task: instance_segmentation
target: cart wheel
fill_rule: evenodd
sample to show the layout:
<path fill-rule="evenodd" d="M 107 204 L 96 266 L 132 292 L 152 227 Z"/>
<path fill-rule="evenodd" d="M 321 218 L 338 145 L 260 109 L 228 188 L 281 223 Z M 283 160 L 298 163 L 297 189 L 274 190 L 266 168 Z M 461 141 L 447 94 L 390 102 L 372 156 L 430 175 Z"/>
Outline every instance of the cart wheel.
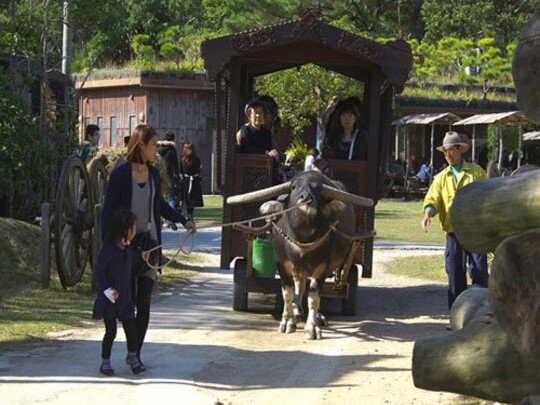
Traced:
<path fill-rule="evenodd" d="M 350 316 L 355 315 L 356 311 L 356 301 L 358 285 L 358 267 L 353 264 L 350 269 L 347 280 L 348 286 L 348 299 L 342 299 L 342 305 L 341 314 Z"/>
<path fill-rule="evenodd" d="M 248 294 L 246 290 L 246 286 L 247 268 L 246 259 L 240 258 L 235 261 L 234 276 L 233 304 L 233 310 L 243 312 L 247 311 L 248 307 Z"/>
<path fill-rule="evenodd" d="M 90 166 L 89 175 L 90 181 L 92 185 L 93 199 L 94 204 L 99 204 L 103 205 L 104 202 L 107 183 L 107 179 L 108 175 L 105 165 L 102 159 L 98 158 L 99 159 L 94 159 Z"/>
<path fill-rule="evenodd" d="M 80 158 L 76 156 L 70 156 L 64 164 L 59 180 L 56 194 L 55 209 L 54 234 L 55 250 L 58 274 L 63 288 L 74 285 L 81 279 L 90 253 L 92 224 L 93 226 L 93 210 L 91 186 L 86 168 Z"/>
<path fill-rule="evenodd" d="M 89 177 L 92 188 L 93 205 L 99 205 L 103 206 L 105 198 L 107 183 L 108 173 L 105 165 L 104 158 L 96 158 L 91 162 L 89 172 Z M 91 266 L 93 266 L 101 248 L 99 233 L 94 235 L 98 238 L 94 237 L 92 241 L 92 251 L 89 257 Z M 94 220 L 94 225 L 97 223 Z"/>

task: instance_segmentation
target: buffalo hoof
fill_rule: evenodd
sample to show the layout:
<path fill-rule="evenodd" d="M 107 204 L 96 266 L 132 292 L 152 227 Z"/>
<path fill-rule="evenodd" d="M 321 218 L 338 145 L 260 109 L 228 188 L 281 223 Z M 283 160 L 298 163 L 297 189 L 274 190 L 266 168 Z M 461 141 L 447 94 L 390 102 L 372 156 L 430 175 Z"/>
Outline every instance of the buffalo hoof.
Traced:
<path fill-rule="evenodd" d="M 322 332 L 320 327 L 316 326 L 311 328 L 305 329 L 305 338 L 308 340 L 318 340 L 322 339 Z"/>
<path fill-rule="evenodd" d="M 285 333 L 295 333 L 297 329 L 297 324 L 290 320 L 287 323 L 287 325 Z"/>
<path fill-rule="evenodd" d="M 286 321 L 281 321 L 279 326 L 278 331 L 282 333 L 292 333 L 296 332 L 297 327 L 295 322 L 293 320 L 290 320 Z"/>
<path fill-rule="evenodd" d="M 281 322 L 280 322 L 279 326 L 278 331 L 282 333 L 285 333 L 286 329 L 286 323 L 287 322 L 283 321 Z"/>
<path fill-rule="evenodd" d="M 318 324 L 323 326 L 326 327 L 329 325 L 327 318 L 321 313 L 319 313 L 318 312 L 317 317 Z"/>

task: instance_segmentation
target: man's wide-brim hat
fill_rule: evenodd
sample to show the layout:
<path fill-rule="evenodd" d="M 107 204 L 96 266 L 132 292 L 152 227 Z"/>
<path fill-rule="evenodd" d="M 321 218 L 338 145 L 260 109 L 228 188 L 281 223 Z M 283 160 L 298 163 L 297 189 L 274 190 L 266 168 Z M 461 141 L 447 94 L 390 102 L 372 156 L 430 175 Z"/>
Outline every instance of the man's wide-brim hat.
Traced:
<path fill-rule="evenodd" d="M 464 153 L 468 151 L 470 147 L 466 137 L 461 135 L 457 132 L 453 131 L 448 131 L 445 135 L 441 146 L 437 147 L 436 149 L 441 152 L 444 152 L 444 148 L 454 146 L 460 146 L 460 150 Z"/>

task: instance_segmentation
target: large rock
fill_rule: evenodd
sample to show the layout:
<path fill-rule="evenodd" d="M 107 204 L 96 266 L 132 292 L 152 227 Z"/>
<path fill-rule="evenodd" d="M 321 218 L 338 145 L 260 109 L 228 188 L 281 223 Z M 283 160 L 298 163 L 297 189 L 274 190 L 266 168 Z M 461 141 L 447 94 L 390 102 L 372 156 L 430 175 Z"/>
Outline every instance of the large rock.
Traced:
<path fill-rule="evenodd" d="M 519 39 L 519 43 L 514 54 L 513 64 L 512 69 L 514 81 L 517 93 L 517 100 L 520 107 L 530 119 L 540 122 L 540 12 L 537 12 L 529 22 L 524 26 Z"/>

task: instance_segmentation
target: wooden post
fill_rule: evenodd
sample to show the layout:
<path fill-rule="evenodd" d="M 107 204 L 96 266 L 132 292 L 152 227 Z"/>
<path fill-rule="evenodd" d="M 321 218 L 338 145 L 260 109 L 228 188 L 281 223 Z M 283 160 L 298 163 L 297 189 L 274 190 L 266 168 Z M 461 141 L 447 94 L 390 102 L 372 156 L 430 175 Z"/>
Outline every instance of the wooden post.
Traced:
<path fill-rule="evenodd" d="M 51 242 L 50 237 L 50 203 L 43 203 L 41 206 L 41 216 L 40 249 L 40 274 L 41 286 L 45 288 L 49 287 L 50 281 L 50 256 L 51 252 L 50 245 Z"/>

